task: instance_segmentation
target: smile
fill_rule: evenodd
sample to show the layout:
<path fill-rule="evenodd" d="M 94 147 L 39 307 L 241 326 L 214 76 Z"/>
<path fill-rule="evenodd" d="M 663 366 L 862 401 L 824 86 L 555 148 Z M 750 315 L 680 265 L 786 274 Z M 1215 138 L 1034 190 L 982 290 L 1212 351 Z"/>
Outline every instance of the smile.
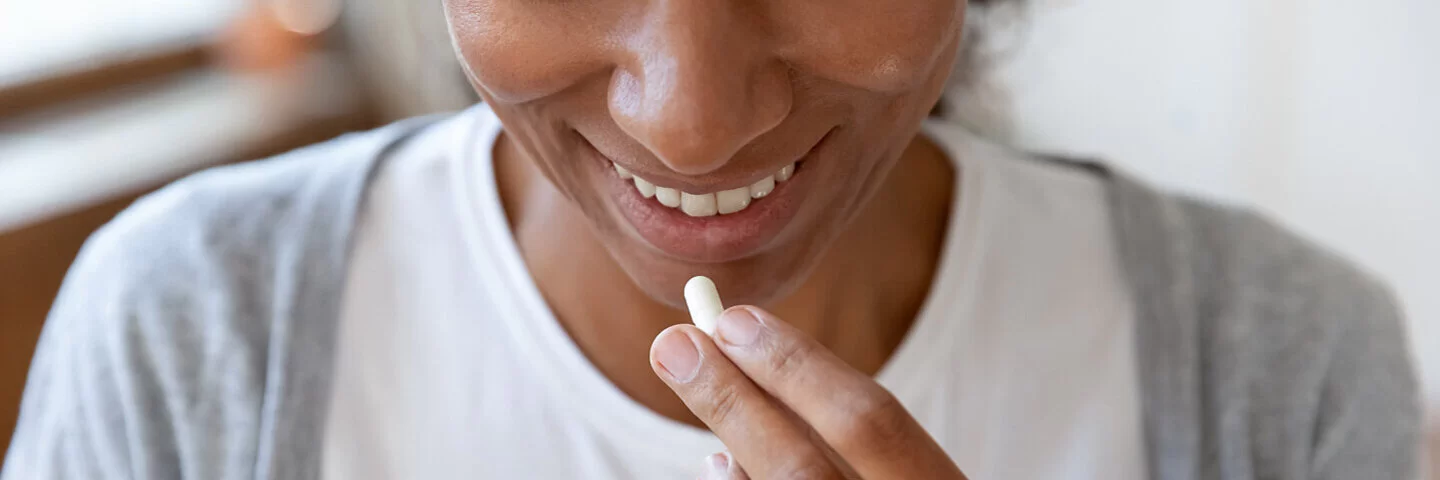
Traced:
<path fill-rule="evenodd" d="M 698 193 L 683 192 L 675 188 L 659 186 L 652 182 L 633 174 L 618 164 L 610 163 L 621 179 L 631 181 L 635 189 L 646 199 L 652 199 L 666 207 L 679 209 L 690 217 L 704 217 L 733 214 L 745 210 L 754 201 L 764 198 L 774 190 L 777 184 L 789 180 L 795 172 L 796 164 L 791 163 L 747 186 L 714 192 Z"/>
<path fill-rule="evenodd" d="M 613 203 L 615 210 L 644 242 L 674 258 L 697 263 L 710 263 L 730 261 L 756 254 L 777 240 L 787 229 L 823 176 L 825 162 L 819 160 L 830 155 L 831 136 L 827 131 L 804 153 L 772 171 L 752 171 L 747 176 L 714 183 L 703 182 L 691 183 L 652 176 L 648 179 L 591 148 L 599 162 L 588 163 L 601 178 L 600 186 Z"/>

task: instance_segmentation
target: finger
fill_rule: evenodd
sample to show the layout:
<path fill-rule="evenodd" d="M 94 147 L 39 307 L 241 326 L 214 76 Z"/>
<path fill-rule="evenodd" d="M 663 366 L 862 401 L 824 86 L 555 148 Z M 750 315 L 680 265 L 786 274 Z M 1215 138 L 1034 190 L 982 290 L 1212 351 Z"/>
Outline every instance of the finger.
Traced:
<path fill-rule="evenodd" d="M 727 453 L 721 452 L 706 457 L 705 462 L 705 472 L 702 478 L 706 480 L 749 480 L 749 476 L 745 472 L 738 463 L 732 461 Z"/>
<path fill-rule="evenodd" d="M 854 369 L 808 336 L 761 309 L 749 305 L 728 308 L 720 317 L 715 342 L 728 358 L 756 384 L 791 409 L 822 437 L 860 475 L 867 478 L 964 478 L 962 474 L 945 453 L 892 395 L 868 376 Z"/>
<path fill-rule="evenodd" d="M 707 335 L 692 325 L 677 325 L 663 330 L 652 345 L 650 359 L 654 371 L 716 435 L 730 450 L 729 458 L 745 466 L 745 470 L 760 478 L 812 478 L 833 479 L 840 478 L 834 466 L 829 463 L 817 445 L 810 441 L 803 426 L 786 418 L 781 408 L 732 364 L 717 348 Z"/>
<path fill-rule="evenodd" d="M 709 455 L 703 460 L 704 464 L 702 480 L 729 480 L 729 474 L 730 458 L 723 452 Z"/>

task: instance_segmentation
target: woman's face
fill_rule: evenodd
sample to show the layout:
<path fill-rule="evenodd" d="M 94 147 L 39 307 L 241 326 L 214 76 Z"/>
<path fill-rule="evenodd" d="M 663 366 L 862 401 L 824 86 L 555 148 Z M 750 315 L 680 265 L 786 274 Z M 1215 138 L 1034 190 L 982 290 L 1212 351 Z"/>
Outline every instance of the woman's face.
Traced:
<path fill-rule="evenodd" d="M 729 303 L 767 304 L 797 287 L 881 185 L 943 89 L 956 55 L 964 18 L 964 0 L 444 0 L 450 28 L 472 83 L 501 119 L 509 136 L 558 190 L 582 211 L 591 229 L 640 289 L 659 301 L 680 307 L 682 287 L 688 277 L 704 274 L 715 280 Z M 648 197 L 637 183 L 656 184 L 660 193 Z M 668 189 L 687 192 L 676 207 Z M 641 180 L 623 178 L 616 165 Z"/>

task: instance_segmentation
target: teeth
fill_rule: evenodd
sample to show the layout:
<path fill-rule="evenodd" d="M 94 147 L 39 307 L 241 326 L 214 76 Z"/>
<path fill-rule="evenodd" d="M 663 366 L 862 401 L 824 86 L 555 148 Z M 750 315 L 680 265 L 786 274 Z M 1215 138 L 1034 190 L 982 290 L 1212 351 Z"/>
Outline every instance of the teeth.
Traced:
<path fill-rule="evenodd" d="M 795 167 L 793 163 L 783 167 L 774 174 L 763 178 L 748 186 L 712 193 L 694 194 L 682 192 L 675 188 L 658 186 L 632 173 L 620 165 L 611 163 L 621 180 L 631 180 L 641 195 L 646 198 L 654 198 L 662 205 L 672 208 L 678 208 L 686 214 L 693 217 L 702 217 L 733 214 L 744 210 L 756 199 L 764 198 L 773 191 L 777 183 L 787 181 L 794 175 Z"/>
<path fill-rule="evenodd" d="M 775 184 L 775 180 L 773 176 L 767 176 L 748 187 L 749 194 L 752 198 L 757 199 L 762 198 L 769 194 L 774 188 Z"/>
<path fill-rule="evenodd" d="M 643 197 L 648 198 L 656 196 L 657 192 L 657 187 L 653 184 L 639 177 L 633 177 L 635 187 L 636 187 Z"/>
<path fill-rule="evenodd" d="M 793 163 L 783 167 L 782 167 L 780 171 L 775 174 L 775 178 L 777 182 L 783 182 L 789 180 L 793 174 L 794 170 L 794 165 Z"/>
<path fill-rule="evenodd" d="M 688 215 L 694 217 L 699 217 L 712 216 L 718 214 L 716 194 L 702 194 L 696 195 L 682 192 L 681 197 L 681 210 Z"/>
<path fill-rule="evenodd" d="M 656 186 L 656 199 L 663 205 L 673 208 L 681 206 L 681 194 L 678 189 Z"/>
<path fill-rule="evenodd" d="M 731 214 L 742 210 L 750 204 L 751 199 L 751 195 L 749 187 L 741 187 L 739 188 L 722 191 L 715 194 L 717 208 L 719 214 Z"/>

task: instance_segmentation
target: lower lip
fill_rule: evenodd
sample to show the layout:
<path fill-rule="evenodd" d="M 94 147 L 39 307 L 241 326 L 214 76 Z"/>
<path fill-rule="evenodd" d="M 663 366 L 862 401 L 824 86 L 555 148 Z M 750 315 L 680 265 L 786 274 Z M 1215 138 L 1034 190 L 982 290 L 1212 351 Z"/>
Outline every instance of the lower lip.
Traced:
<path fill-rule="evenodd" d="M 753 200 L 750 206 L 737 213 L 704 217 L 690 217 L 679 209 L 663 206 L 655 199 L 642 197 L 630 181 L 619 178 L 609 166 L 608 161 L 599 163 L 604 166 L 610 196 L 622 214 L 642 238 L 659 250 L 684 261 L 700 263 L 717 263 L 731 261 L 756 254 L 769 245 L 782 231 L 798 211 L 799 202 L 808 186 L 811 175 L 801 174 L 801 168 L 797 165 L 796 173 L 790 180 L 776 183 L 774 190 L 765 197 Z M 802 161 L 812 158 L 824 143 L 823 138 Z"/>

